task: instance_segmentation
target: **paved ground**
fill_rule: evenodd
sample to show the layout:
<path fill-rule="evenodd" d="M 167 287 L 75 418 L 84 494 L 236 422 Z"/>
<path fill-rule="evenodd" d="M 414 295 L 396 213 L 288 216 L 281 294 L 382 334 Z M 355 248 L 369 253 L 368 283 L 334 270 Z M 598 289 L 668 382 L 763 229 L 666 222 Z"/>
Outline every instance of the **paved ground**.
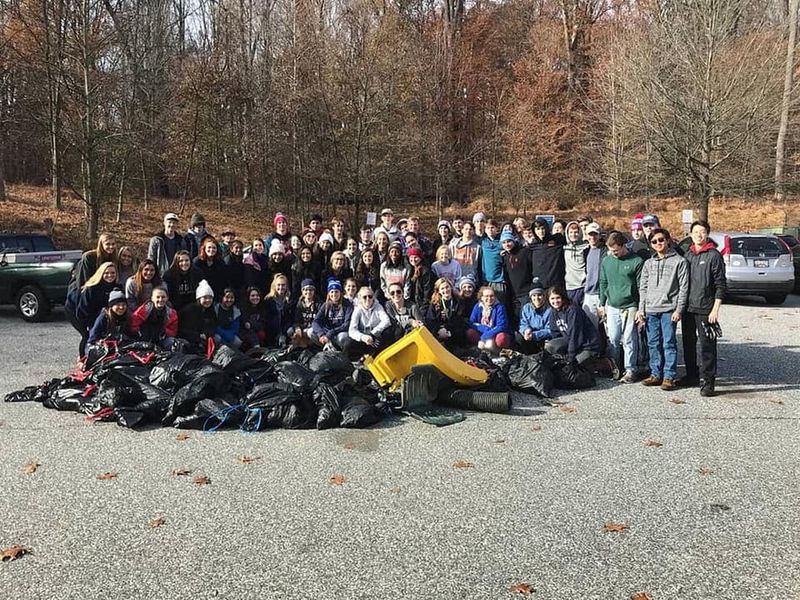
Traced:
<path fill-rule="evenodd" d="M 363 431 L 274 431 L 258 434 L 194 432 L 181 442 L 172 429 L 131 432 L 110 424 L 86 425 L 78 414 L 59 414 L 34 404 L 0 404 L 0 548 L 23 543 L 34 554 L 0 566 L 0 597 L 25 599 L 342 598 L 509 598 L 511 585 L 528 583 L 540 599 L 625 599 L 644 591 L 654 600 L 800 598 L 800 428 L 799 300 L 793 296 L 784 307 L 767 307 L 757 300 L 724 307 L 720 398 L 702 399 L 695 390 L 671 393 L 603 382 L 600 389 L 560 396 L 576 413 L 524 403 L 511 415 L 471 414 L 464 423 L 439 429 L 403 418 Z M 0 394 L 64 373 L 70 364 L 77 337 L 65 322 L 25 326 L 9 311 L 0 312 Z M 178 467 L 211 477 L 211 485 L 200 486 L 170 473 Z M 628 529 L 618 534 L 603 531 L 606 523 L 625 523 Z M 24 475 L 22 466 L 32 461 L 42 464 L 33 475 Z M 95 476 L 106 471 L 118 472 L 118 478 L 102 482 Z M 341 487 L 327 483 L 337 473 L 347 478 Z M 238 462 L 238 455 L 261 457 L 250 465 Z M 165 525 L 151 529 L 147 522 L 162 515 Z M 472 468 L 453 468 L 459 459 L 473 464 Z M 647 446 L 647 440 L 660 440 L 662 448 Z"/>

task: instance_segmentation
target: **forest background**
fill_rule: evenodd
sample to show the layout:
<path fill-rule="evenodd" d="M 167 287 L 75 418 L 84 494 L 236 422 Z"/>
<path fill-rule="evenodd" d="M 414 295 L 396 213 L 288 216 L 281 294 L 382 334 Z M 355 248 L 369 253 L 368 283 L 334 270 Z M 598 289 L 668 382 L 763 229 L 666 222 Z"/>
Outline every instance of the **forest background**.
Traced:
<path fill-rule="evenodd" d="M 212 228 L 239 223 L 244 235 L 263 233 L 276 208 L 301 216 L 315 210 L 344 217 L 356 226 L 367 212 L 386 205 L 430 217 L 429 234 L 439 216 L 484 209 L 493 214 L 594 211 L 607 216 L 609 226 L 623 226 L 636 209 L 669 210 L 671 222 L 680 225 L 680 208 L 695 208 L 699 217 L 710 211 L 731 226 L 797 225 L 800 152 L 796 43 L 799 0 L 177 0 L 0 0 L 0 229 L 27 227 L 49 217 L 76 241 L 89 245 L 101 229 L 133 231 L 143 237 L 158 228 L 162 212 L 203 209 Z"/>

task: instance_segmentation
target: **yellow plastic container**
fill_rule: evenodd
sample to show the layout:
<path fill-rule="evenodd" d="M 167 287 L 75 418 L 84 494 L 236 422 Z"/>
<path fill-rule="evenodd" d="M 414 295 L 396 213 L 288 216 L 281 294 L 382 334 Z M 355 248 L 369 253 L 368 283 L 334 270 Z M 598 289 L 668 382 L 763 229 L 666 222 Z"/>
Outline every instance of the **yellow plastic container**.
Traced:
<path fill-rule="evenodd" d="M 416 365 L 431 364 L 435 366 L 445 375 L 461 385 L 480 385 L 488 379 L 488 374 L 482 369 L 469 365 L 447 351 L 426 328 L 421 327 L 406 335 L 383 351 L 376 358 L 367 357 L 364 364 L 369 369 L 380 385 L 397 388 L 405 377 L 411 373 L 411 368 Z"/>

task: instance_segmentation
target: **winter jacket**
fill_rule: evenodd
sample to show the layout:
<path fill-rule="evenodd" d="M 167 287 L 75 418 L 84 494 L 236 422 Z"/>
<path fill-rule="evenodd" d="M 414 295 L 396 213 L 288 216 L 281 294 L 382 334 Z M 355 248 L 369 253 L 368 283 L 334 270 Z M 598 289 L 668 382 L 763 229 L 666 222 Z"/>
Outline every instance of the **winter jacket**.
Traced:
<path fill-rule="evenodd" d="M 696 249 L 693 243 L 685 255 L 689 268 L 689 292 L 687 306 L 688 312 L 699 314 L 708 314 L 712 309 L 716 299 L 723 299 L 727 289 L 725 267 L 724 261 L 721 255 L 716 249 L 714 243 L 710 241 L 700 249 Z"/>
<path fill-rule="evenodd" d="M 586 252 L 586 267 L 585 294 L 590 295 L 599 295 L 599 290 L 600 268 L 603 260 L 607 253 L 607 247 L 603 244 L 596 247 L 587 247 Z"/>
<path fill-rule="evenodd" d="M 502 247 L 499 238 L 494 239 L 487 237 L 481 238 L 481 267 L 482 281 L 486 283 L 503 283 L 503 263 L 501 255 Z"/>
<path fill-rule="evenodd" d="M 213 261 L 211 265 L 197 257 L 193 261 L 193 266 L 201 273 L 201 278 L 206 280 L 209 284 L 214 292 L 214 298 L 218 300 L 221 299 L 225 288 L 229 286 L 228 273 L 225 265 L 222 259 L 218 258 Z"/>
<path fill-rule="evenodd" d="M 301 298 L 294 307 L 293 320 L 293 326 L 297 327 L 303 330 L 310 329 L 319 309 L 319 302 L 313 301 L 310 305 L 306 305 Z"/>
<path fill-rule="evenodd" d="M 302 290 L 302 282 L 306 279 L 311 279 L 317 292 L 317 297 L 319 297 L 323 290 L 321 283 L 321 272 L 319 267 L 313 259 L 307 263 L 303 263 L 298 258 L 292 266 L 291 273 L 291 294 L 293 298 L 300 298 Z M 325 282 L 325 290 L 327 286 L 327 282 Z"/>
<path fill-rule="evenodd" d="M 481 282 L 482 272 L 481 266 L 482 256 L 482 249 L 481 242 L 478 238 L 474 237 L 469 243 L 460 238 L 454 239 L 450 242 L 450 248 L 453 259 L 460 263 L 463 276 L 473 275 L 476 283 Z"/>
<path fill-rule="evenodd" d="M 629 251 L 640 256 L 645 261 L 655 255 L 655 251 L 650 247 L 643 237 L 636 240 L 632 240 L 627 243 L 626 246 Z"/>
<path fill-rule="evenodd" d="M 144 282 L 142 293 L 140 294 L 135 282 L 134 278 L 130 278 L 125 285 L 125 294 L 130 312 L 132 312 L 142 304 L 151 298 L 153 287 L 154 287 L 152 282 Z"/>
<path fill-rule="evenodd" d="M 292 326 L 292 319 L 294 312 L 294 307 L 287 296 L 282 302 L 277 298 L 265 298 L 263 302 L 266 316 L 266 328 L 267 344 L 273 344 L 278 343 L 281 337 L 286 336 L 290 327 Z"/>
<path fill-rule="evenodd" d="M 166 337 L 175 337 L 178 333 L 178 315 L 177 311 L 168 306 L 161 311 L 155 310 L 152 302 L 148 301 L 137 308 L 132 314 L 130 327 L 132 335 L 137 335 L 141 339 L 153 343 L 158 343 Z"/>
<path fill-rule="evenodd" d="M 257 333 L 261 331 L 266 331 L 266 315 L 263 303 L 254 306 L 248 302 L 241 308 L 239 337 L 250 342 L 252 344 L 257 344 Z"/>
<path fill-rule="evenodd" d="M 183 237 L 185 249 L 189 251 L 191 258 L 194 259 L 198 257 L 200 247 L 204 239 L 210 235 L 206 230 L 200 236 L 196 235 L 193 231 L 189 231 Z"/>
<path fill-rule="evenodd" d="M 587 241 L 579 241 L 575 243 L 568 242 L 564 247 L 565 267 L 565 284 L 568 291 L 579 289 L 584 287 L 586 278 L 586 256 L 589 245 Z"/>
<path fill-rule="evenodd" d="M 390 319 L 381 305 L 377 302 L 373 300 L 372 306 L 368 309 L 359 305 L 354 308 L 348 330 L 348 334 L 351 339 L 360 342 L 365 342 L 366 336 L 371 336 L 378 339 L 391 324 Z"/>
<path fill-rule="evenodd" d="M 563 245 L 563 237 L 559 235 L 555 236 L 550 233 L 548 229 L 544 238 L 536 241 L 528 247 L 531 253 L 532 279 L 538 278 L 541 285 L 546 289 L 553 286 L 565 286 L 566 271 L 565 256 Z"/>
<path fill-rule="evenodd" d="M 240 328 L 240 323 L 241 311 L 234 305 L 226 309 L 218 302 L 215 307 L 217 322 L 217 326 L 215 330 L 215 334 L 221 337 L 223 343 L 228 344 L 232 343 L 236 338 Z"/>
<path fill-rule="evenodd" d="M 398 326 L 406 333 L 412 330 L 411 321 L 423 321 L 423 316 L 421 315 L 417 305 L 413 303 L 406 304 L 402 313 L 398 312 L 397 308 L 391 301 L 387 301 L 384 307 L 386 312 L 394 326 Z"/>
<path fill-rule="evenodd" d="M 229 253 L 224 259 L 224 264 L 228 274 L 229 287 L 235 289 L 237 302 L 245 302 L 244 293 L 246 288 L 245 279 L 245 268 L 242 258 Z"/>
<path fill-rule="evenodd" d="M 89 331 L 88 343 L 95 343 L 101 340 L 110 338 L 118 340 L 131 334 L 129 313 L 126 313 L 122 318 L 117 318 L 116 323 L 112 325 L 105 310 L 102 310 Z"/>
<path fill-rule="evenodd" d="M 167 286 L 169 299 L 172 306 L 175 310 L 179 311 L 187 305 L 195 302 L 196 298 L 196 290 L 203 277 L 198 269 L 191 267 L 188 271 L 184 272 L 178 271 L 168 271 L 164 276 L 164 281 Z"/>
<path fill-rule="evenodd" d="M 392 243 L 400 238 L 400 233 L 396 225 L 394 224 L 388 229 L 382 225 L 378 225 L 373 231 L 373 239 L 375 239 L 380 232 L 386 233 L 389 238 L 390 243 Z"/>
<path fill-rule="evenodd" d="M 178 326 L 178 334 L 180 338 L 184 339 L 193 344 L 200 345 L 207 339 L 213 337 L 218 324 L 216 312 L 213 304 L 207 308 L 202 307 L 197 301 L 183 308 L 180 313 Z"/>
<path fill-rule="evenodd" d="M 75 310 L 75 314 L 79 322 L 88 330 L 94 323 L 98 316 L 107 305 L 108 298 L 112 290 L 118 287 L 116 283 L 109 283 L 102 281 L 94 286 L 86 288 L 79 293 Z"/>
<path fill-rule="evenodd" d="M 458 297 L 459 301 L 459 307 L 458 309 L 459 315 L 465 323 L 469 322 L 472 311 L 475 306 L 478 302 L 478 299 L 476 295 L 474 295 L 468 298 L 465 298 L 459 295 Z"/>
<path fill-rule="evenodd" d="M 646 314 L 655 314 L 675 311 L 684 312 L 687 304 L 689 284 L 688 262 L 673 250 L 668 250 L 663 259 L 657 255 L 645 261 L 641 274 L 639 286 L 639 311 Z"/>
<path fill-rule="evenodd" d="M 292 264 L 289 259 L 285 256 L 283 260 L 276 262 L 269 260 L 267 263 L 267 290 L 271 289 L 272 282 L 276 275 L 283 274 L 287 279 L 287 292 L 290 292 L 292 288 Z"/>
<path fill-rule="evenodd" d="M 338 274 L 334 274 L 333 270 L 325 269 L 322 274 L 322 280 L 325 284 L 326 289 L 327 287 L 327 282 L 332 278 L 340 282 L 343 288 L 347 279 L 354 277 L 352 270 L 346 266 L 340 270 Z"/>
<path fill-rule="evenodd" d="M 333 338 L 340 333 L 347 332 L 348 330 L 353 311 L 353 305 L 347 300 L 342 299 L 342 306 L 337 306 L 330 303 L 326 302 L 321 305 L 312 325 L 312 331 L 318 337 L 324 336 Z"/>
<path fill-rule="evenodd" d="M 453 296 L 450 301 L 441 300 L 437 303 L 430 303 L 425 314 L 425 326 L 436 336 L 440 328 L 444 328 L 448 330 L 454 338 L 463 339 L 467 328 L 467 321 L 463 318 L 459 299 Z"/>
<path fill-rule="evenodd" d="M 267 264 L 268 260 L 265 254 L 261 254 L 251 253 L 243 259 L 244 285 L 245 288 L 256 287 L 260 292 L 262 297 L 266 295 L 268 288 L 267 284 L 268 274 Z"/>
<path fill-rule="evenodd" d="M 456 282 L 462 275 L 462 270 L 459 262 L 451 259 L 450 262 L 446 265 L 438 261 L 433 263 L 431 269 L 434 273 L 437 279 L 440 278 L 444 278 L 450 281 L 451 285 L 455 286 Z"/>
<path fill-rule="evenodd" d="M 476 303 L 471 313 L 469 321 L 470 327 L 480 332 L 482 341 L 493 339 L 497 334 L 509 331 L 509 324 L 507 320 L 505 307 L 500 302 L 495 302 L 491 307 L 488 319 L 484 323 L 483 312 L 483 307 L 481 303 Z"/>
<path fill-rule="evenodd" d="M 551 333 L 554 338 L 563 337 L 568 338 L 567 358 L 571 363 L 580 352 L 587 351 L 600 352 L 600 342 L 598 332 L 581 307 L 571 303 L 566 309 L 558 310 L 552 309 L 551 313 L 550 326 Z"/>
<path fill-rule="evenodd" d="M 404 262 L 399 266 L 392 266 L 388 261 L 383 263 L 380 268 L 381 280 L 381 288 L 385 298 L 389 298 L 389 286 L 396 283 L 403 286 L 405 299 L 410 299 L 410 269 Z"/>
<path fill-rule="evenodd" d="M 410 301 L 420 309 L 427 306 L 430 302 L 433 293 L 435 280 L 434 275 L 430 269 L 424 265 L 420 265 L 420 274 L 417 280 L 413 279 L 413 269 L 409 277 L 410 297 Z"/>
<path fill-rule="evenodd" d="M 150 238 L 147 254 L 147 258 L 151 260 L 156 264 L 159 274 L 164 275 L 171 265 L 171 261 L 175 256 L 168 257 L 166 250 L 167 240 L 165 233 L 163 231 Z M 175 233 L 174 239 L 177 245 L 176 253 L 181 250 L 189 250 L 186 239 Z M 196 250 L 192 257 L 196 256 Z"/>
<path fill-rule="evenodd" d="M 529 250 L 516 243 L 510 252 L 503 252 L 503 263 L 504 277 L 506 282 L 509 287 L 508 292 L 510 297 L 516 298 L 526 296 L 531 287 L 532 279 L 531 255 Z"/>
<path fill-rule="evenodd" d="M 552 310 L 549 306 L 543 306 L 539 309 L 535 308 L 532 303 L 528 302 L 522 308 L 518 332 L 524 334 L 526 330 L 531 329 L 533 333 L 533 340 L 540 341 L 550 339 L 552 334 L 550 329 Z"/>
<path fill-rule="evenodd" d="M 629 251 L 625 256 L 618 258 L 610 254 L 606 255 L 601 264 L 599 301 L 601 306 L 608 305 L 617 309 L 624 309 L 639 306 L 639 281 L 644 262 L 641 257 Z"/>

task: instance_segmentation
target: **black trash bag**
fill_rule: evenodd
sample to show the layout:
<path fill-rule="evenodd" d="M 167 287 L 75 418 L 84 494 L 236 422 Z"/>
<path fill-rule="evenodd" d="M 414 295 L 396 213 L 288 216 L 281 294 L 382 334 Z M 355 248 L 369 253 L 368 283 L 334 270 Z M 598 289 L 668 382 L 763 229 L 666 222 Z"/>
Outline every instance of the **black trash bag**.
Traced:
<path fill-rule="evenodd" d="M 56 390 L 62 385 L 62 379 L 54 378 L 40 386 L 34 394 L 32 399 L 36 402 L 42 403 Z"/>
<path fill-rule="evenodd" d="M 301 349 L 289 346 L 291 347 L 274 349 L 260 347 L 249 350 L 246 355 L 257 359 L 271 365 L 275 365 L 280 362 L 293 361 L 301 354 Z"/>
<path fill-rule="evenodd" d="M 83 397 L 84 389 L 80 389 L 67 387 L 62 387 L 52 391 L 48 397 L 43 401 L 43 405 L 47 408 L 63 411 L 82 412 L 87 400 Z"/>
<path fill-rule="evenodd" d="M 318 383 L 318 379 L 313 371 L 307 367 L 297 362 L 292 361 L 290 362 L 281 362 L 276 364 L 274 368 L 276 374 L 279 382 L 285 383 L 291 385 L 295 390 L 302 391 L 310 391 L 314 389 Z"/>
<path fill-rule="evenodd" d="M 380 395 L 383 391 L 380 385 L 369 370 L 366 367 L 360 366 L 353 371 L 352 378 L 346 382 L 352 385 L 355 394 L 374 404 L 382 400 Z"/>
<path fill-rule="evenodd" d="M 270 427 L 293 429 L 308 428 L 314 427 L 317 419 L 317 412 L 312 393 L 299 391 L 289 383 L 280 382 L 257 385 L 243 400 L 247 410 L 247 414 L 244 424 L 244 428 L 250 431 L 261 430 Z"/>
<path fill-rule="evenodd" d="M 213 364 L 217 365 L 227 372 L 233 374 L 239 373 L 251 368 L 257 367 L 264 364 L 256 358 L 248 356 L 240 351 L 227 345 L 222 345 L 217 347 L 212 360 Z"/>
<path fill-rule="evenodd" d="M 233 397 L 228 394 L 218 398 L 204 398 L 194 404 L 192 412 L 186 415 L 175 418 L 174 427 L 182 429 L 202 429 L 206 431 L 215 431 L 219 429 L 226 429 L 240 427 L 243 423 L 246 412 L 245 407 L 237 403 Z"/>
<path fill-rule="evenodd" d="M 34 385 L 32 386 L 28 386 L 20 390 L 6 394 L 4 398 L 4 402 L 26 402 L 33 401 L 35 396 L 42 386 L 43 385 Z"/>
<path fill-rule="evenodd" d="M 190 354 L 174 353 L 171 357 L 161 362 L 150 371 L 149 382 L 153 385 L 165 390 L 174 390 L 184 385 L 193 379 L 198 370 L 207 363 L 206 359 L 199 356 Z"/>
<path fill-rule="evenodd" d="M 556 382 L 556 377 L 540 355 L 527 355 L 518 354 L 511 358 L 502 369 L 510 384 L 512 389 L 523 393 L 532 394 L 545 398 L 551 398 Z"/>
<path fill-rule="evenodd" d="M 193 413 L 195 406 L 200 400 L 219 397 L 229 390 L 230 382 L 230 377 L 215 365 L 213 366 L 215 370 L 200 376 L 178 389 L 173 396 L 162 420 L 162 424 L 168 426 L 173 424 L 177 418 L 187 416 Z"/>
<path fill-rule="evenodd" d="M 341 420 L 341 408 L 339 395 L 332 385 L 325 383 L 320 383 L 314 390 L 313 396 L 318 412 L 316 424 L 317 429 L 321 430 L 338 427 Z"/>
<path fill-rule="evenodd" d="M 96 389 L 95 400 L 99 405 L 114 408 L 130 408 L 145 413 L 148 417 L 158 420 L 169 405 L 170 399 L 169 393 L 151 384 L 133 377 L 129 371 L 115 370 L 109 372 Z"/>
<path fill-rule="evenodd" d="M 116 344 L 102 339 L 99 343 L 87 345 L 85 368 L 88 370 L 93 368 L 105 358 L 118 352 Z"/>
<path fill-rule="evenodd" d="M 562 389 L 586 389 L 594 387 L 597 384 L 593 374 L 581 365 L 575 364 L 571 364 L 566 361 L 557 361 L 555 371 L 555 387 Z"/>
<path fill-rule="evenodd" d="M 308 362 L 308 368 L 319 376 L 320 381 L 334 385 L 340 383 L 347 378 L 353 376 L 354 368 L 352 363 L 343 352 L 337 351 L 326 351 L 315 354 Z"/>
<path fill-rule="evenodd" d="M 372 404 L 366 400 L 356 395 L 349 395 L 344 398 L 342 402 L 341 420 L 340 426 L 344 428 L 362 428 L 367 427 L 379 422 L 383 419 L 383 414 Z"/>
<path fill-rule="evenodd" d="M 125 408 L 116 408 L 114 411 L 114 416 L 118 425 L 128 428 L 135 428 L 146 424 L 145 415 L 141 412 L 140 412 Z"/>

